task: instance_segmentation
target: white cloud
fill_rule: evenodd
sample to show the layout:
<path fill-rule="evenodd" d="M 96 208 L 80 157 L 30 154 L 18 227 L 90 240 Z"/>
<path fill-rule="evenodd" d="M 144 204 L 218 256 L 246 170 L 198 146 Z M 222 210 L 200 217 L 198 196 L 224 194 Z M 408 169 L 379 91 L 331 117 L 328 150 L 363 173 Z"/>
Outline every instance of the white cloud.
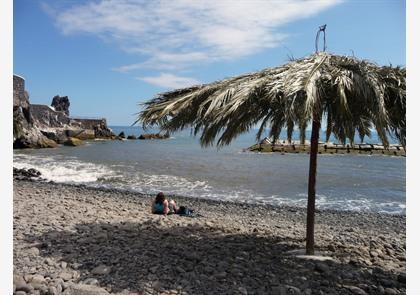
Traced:
<path fill-rule="evenodd" d="M 134 53 L 141 55 L 143 61 L 129 65 L 123 65 L 113 70 L 124 72 L 145 68 L 169 71 L 184 69 L 199 64 L 237 58 L 256 53 L 267 48 L 276 47 L 288 35 L 280 32 L 281 26 L 296 20 L 315 15 L 341 2 L 342 0 L 220 0 L 163 0 L 159 1 L 139 0 L 98 0 L 98 1 L 55 8 L 44 5 L 45 10 L 54 17 L 56 24 L 63 34 L 76 34 L 80 33 L 93 34 L 108 41 L 115 43 L 127 52 Z"/>
<path fill-rule="evenodd" d="M 182 88 L 200 84 L 200 82 L 194 78 L 177 76 L 169 73 L 162 73 L 158 76 L 144 77 L 137 77 L 136 79 L 140 80 L 159 87 L 169 88 L 171 89 Z"/>

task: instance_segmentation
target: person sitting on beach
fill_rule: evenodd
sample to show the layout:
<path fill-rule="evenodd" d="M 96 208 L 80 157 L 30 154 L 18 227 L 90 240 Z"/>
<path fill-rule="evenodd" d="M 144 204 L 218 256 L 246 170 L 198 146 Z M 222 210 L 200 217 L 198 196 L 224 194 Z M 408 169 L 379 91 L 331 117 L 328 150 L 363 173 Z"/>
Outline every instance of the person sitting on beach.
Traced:
<path fill-rule="evenodd" d="M 157 214 L 163 214 L 165 215 L 170 214 L 177 213 L 176 201 L 172 200 L 168 201 L 165 196 L 162 192 L 159 192 L 154 200 L 152 204 L 152 213 Z"/>

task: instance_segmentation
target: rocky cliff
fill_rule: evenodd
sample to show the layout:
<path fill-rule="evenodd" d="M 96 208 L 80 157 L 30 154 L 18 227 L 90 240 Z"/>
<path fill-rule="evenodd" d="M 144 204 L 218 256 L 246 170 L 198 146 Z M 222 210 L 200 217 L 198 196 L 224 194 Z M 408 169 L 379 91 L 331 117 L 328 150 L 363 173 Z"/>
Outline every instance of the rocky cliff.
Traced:
<path fill-rule="evenodd" d="M 54 147 L 67 141 L 70 137 L 82 140 L 98 138 L 105 138 L 112 139 L 116 137 L 107 126 L 105 119 L 77 119 L 69 117 L 69 110 L 70 102 L 67 96 L 62 97 L 57 95 L 53 97 L 51 106 L 35 104 L 30 104 L 29 99 L 29 95 L 25 88 L 25 79 L 14 74 L 13 81 L 13 103 L 13 120 L 14 148 L 35 148 Z"/>
<path fill-rule="evenodd" d="M 24 85 L 25 81 L 24 78 L 14 75 L 13 80 L 14 84 L 13 91 L 13 144 L 14 148 L 35 148 L 54 147 L 58 145 L 52 140 L 48 139 L 34 123 L 30 110 L 31 106 L 29 102 L 29 94 L 25 90 Z"/>

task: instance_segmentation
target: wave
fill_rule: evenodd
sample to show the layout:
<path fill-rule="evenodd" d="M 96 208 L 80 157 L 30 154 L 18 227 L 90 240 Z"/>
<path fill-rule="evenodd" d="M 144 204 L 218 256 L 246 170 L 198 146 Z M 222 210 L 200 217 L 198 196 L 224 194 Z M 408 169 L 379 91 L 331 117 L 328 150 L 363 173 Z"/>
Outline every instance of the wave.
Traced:
<path fill-rule="evenodd" d="M 14 168 L 33 168 L 39 171 L 46 180 L 60 183 L 81 184 L 97 187 L 113 188 L 134 191 L 146 194 L 155 194 L 161 191 L 168 195 L 173 195 L 246 203 L 254 203 L 274 205 L 284 205 L 300 207 L 307 207 L 307 193 L 301 193 L 291 197 L 275 195 L 265 195 L 253 190 L 240 188 L 241 189 L 225 188 L 215 184 L 210 184 L 207 180 L 190 178 L 172 175 L 153 173 L 149 171 L 141 171 L 141 167 L 132 166 L 128 167 L 121 164 L 106 165 L 80 161 L 76 158 L 67 156 L 57 155 L 51 156 L 14 153 Z M 330 209 L 348 211 L 362 211 L 395 214 L 406 214 L 406 208 L 404 203 L 386 201 L 382 202 L 359 195 L 346 198 L 340 198 L 324 195 L 317 195 L 316 203 L 318 209 Z"/>
<path fill-rule="evenodd" d="M 82 162 L 76 159 L 67 159 L 62 161 L 50 156 L 37 156 L 20 154 L 18 155 L 14 155 L 14 167 L 19 168 L 33 168 L 41 172 L 42 177 L 48 181 L 67 183 L 90 183 L 113 176 L 113 171 L 102 165 L 93 164 L 93 163 Z"/>

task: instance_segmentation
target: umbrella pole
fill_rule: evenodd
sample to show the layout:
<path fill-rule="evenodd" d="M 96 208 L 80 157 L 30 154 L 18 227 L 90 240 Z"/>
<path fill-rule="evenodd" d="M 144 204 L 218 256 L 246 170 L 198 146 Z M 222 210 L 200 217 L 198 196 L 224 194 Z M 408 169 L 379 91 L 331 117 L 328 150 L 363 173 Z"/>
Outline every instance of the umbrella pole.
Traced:
<path fill-rule="evenodd" d="M 307 217 L 306 242 L 306 255 L 314 255 L 314 236 L 315 214 L 315 193 L 316 179 L 317 161 L 318 147 L 319 137 L 320 123 L 319 116 L 314 113 L 311 134 L 310 157 L 308 189 Z"/>

